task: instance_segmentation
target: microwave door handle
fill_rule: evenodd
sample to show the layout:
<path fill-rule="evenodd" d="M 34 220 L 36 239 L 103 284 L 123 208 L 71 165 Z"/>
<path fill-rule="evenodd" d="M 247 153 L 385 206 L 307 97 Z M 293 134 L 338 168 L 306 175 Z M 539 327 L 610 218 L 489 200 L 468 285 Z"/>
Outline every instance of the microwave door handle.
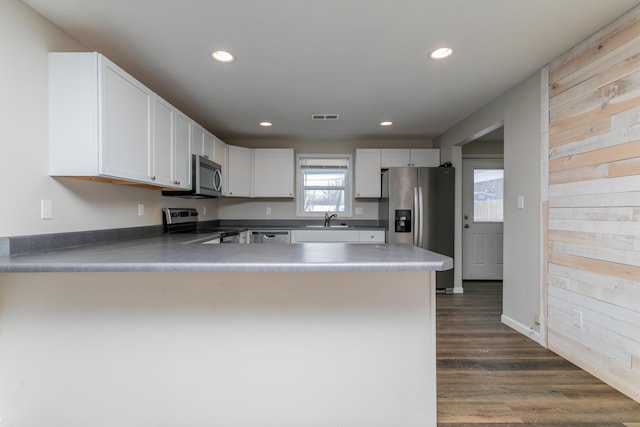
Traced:
<path fill-rule="evenodd" d="M 418 187 L 418 195 L 419 217 L 418 215 L 419 226 L 418 247 L 424 247 L 424 211 L 425 205 L 424 207 L 423 187 Z"/>
<path fill-rule="evenodd" d="M 221 173 L 219 169 L 215 169 L 214 171 L 213 182 L 214 189 L 217 191 L 221 191 L 222 183 L 222 178 Z"/>
<path fill-rule="evenodd" d="M 420 223 L 418 220 L 419 210 L 420 209 L 419 202 L 418 187 L 414 187 L 413 190 L 414 195 L 413 206 L 413 222 L 414 226 L 413 227 L 413 245 L 418 246 L 419 233 Z"/>

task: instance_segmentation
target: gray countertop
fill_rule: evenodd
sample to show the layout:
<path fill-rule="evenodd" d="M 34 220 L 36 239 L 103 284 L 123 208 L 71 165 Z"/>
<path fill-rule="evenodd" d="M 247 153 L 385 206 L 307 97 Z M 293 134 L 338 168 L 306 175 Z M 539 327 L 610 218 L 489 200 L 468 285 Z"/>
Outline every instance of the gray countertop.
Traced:
<path fill-rule="evenodd" d="M 0 272 L 230 272 L 347 271 L 432 270 L 447 270 L 453 268 L 453 260 L 449 257 L 408 245 L 376 244 L 316 243 L 270 245 L 248 244 L 214 244 L 184 243 L 193 240 L 193 236 L 183 235 L 168 235 L 156 237 L 86 246 L 24 255 L 0 256 Z"/>

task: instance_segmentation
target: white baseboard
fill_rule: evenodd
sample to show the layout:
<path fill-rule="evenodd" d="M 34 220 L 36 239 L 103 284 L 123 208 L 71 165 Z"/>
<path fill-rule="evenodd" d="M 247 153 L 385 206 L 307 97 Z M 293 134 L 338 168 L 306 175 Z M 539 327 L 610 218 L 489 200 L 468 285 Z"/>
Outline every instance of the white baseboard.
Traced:
<path fill-rule="evenodd" d="M 544 346 L 541 335 L 538 331 L 519 322 L 503 314 L 501 316 L 501 322 L 506 325 L 510 327 L 523 335 L 528 337 L 543 346 Z"/>

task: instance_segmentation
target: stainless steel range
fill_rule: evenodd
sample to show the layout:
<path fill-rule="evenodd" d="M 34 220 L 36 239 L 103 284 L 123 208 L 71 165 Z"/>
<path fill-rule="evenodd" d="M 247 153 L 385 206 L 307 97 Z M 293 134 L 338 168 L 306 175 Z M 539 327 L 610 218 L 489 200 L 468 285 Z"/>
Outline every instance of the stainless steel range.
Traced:
<path fill-rule="evenodd" d="M 198 221 L 198 213 L 196 209 L 192 208 L 162 208 L 163 224 L 165 234 L 194 234 L 194 241 L 199 241 L 211 236 L 211 239 L 201 243 L 239 243 L 239 230 L 235 229 L 201 226 Z"/>

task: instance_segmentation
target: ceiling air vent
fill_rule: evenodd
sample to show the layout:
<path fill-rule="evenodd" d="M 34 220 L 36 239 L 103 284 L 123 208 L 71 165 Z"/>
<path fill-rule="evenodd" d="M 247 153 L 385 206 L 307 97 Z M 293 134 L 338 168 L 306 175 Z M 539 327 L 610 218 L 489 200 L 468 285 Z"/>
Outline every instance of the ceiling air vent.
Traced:
<path fill-rule="evenodd" d="M 339 114 L 312 114 L 312 120 L 339 120 Z"/>

